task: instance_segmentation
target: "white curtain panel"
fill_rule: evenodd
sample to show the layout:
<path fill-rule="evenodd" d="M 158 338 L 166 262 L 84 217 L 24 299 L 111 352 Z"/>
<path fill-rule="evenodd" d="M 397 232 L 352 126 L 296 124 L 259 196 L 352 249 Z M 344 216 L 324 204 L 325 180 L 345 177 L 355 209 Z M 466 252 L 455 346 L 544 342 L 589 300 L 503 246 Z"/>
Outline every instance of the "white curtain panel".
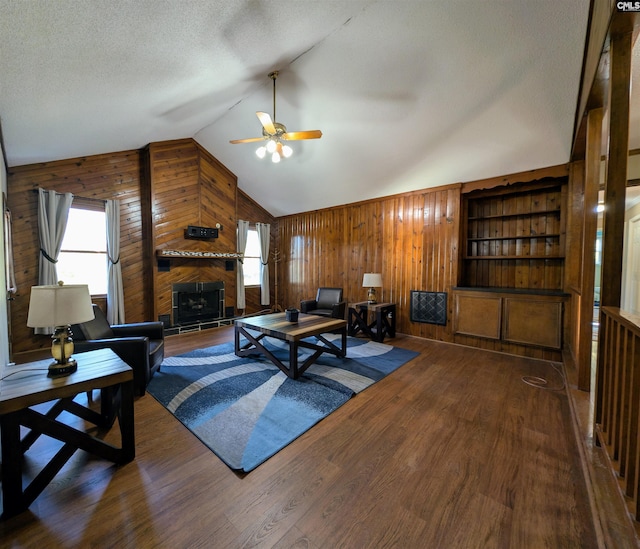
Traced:
<path fill-rule="evenodd" d="M 69 210 L 74 196 L 70 193 L 60 194 L 52 190 L 48 191 L 39 188 L 38 222 L 40 245 L 39 272 L 39 285 L 58 284 L 56 263 L 58 258 L 67 223 Z M 46 328 L 35 328 L 35 334 L 52 334 L 53 327 Z"/>
<path fill-rule="evenodd" d="M 270 224 L 256 223 L 256 228 L 260 245 L 260 252 L 261 268 L 260 272 L 261 276 L 261 305 L 270 305 L 269 284 L 269 272 L 268 265 L 270 241 Z"/>
<path fill-rule="evenodd" d="M 121 324 L 125 322 L 124 296 L 122 274 L 120 259 L 120 205 L 119 201 L 113 200 L 106 200 L 105 206 L 107 241 L 108 274 L 107 289 L 107 319 L 110 324 Z"/>
<path fill-rule="evenodd" d="M 243 264 L 243 258 L 238 258 L 237 263 L 237 299 L 236 308 L 244 310 L 246 307 L 244 279 Z M 241 254 L 245 254 L 249 227 L 249 221 L 238 220 L 237 237 L 237 252 Z"/>
<path fill-rule="evenodd" d="M 15 274 L 13 254 L 12 229 L 12 223 L 10 209 L 5 208 L 4 215 L 4 233 L 5 255 L 5 271 L 6 289 L 8 293 L 17 293 L 17 286 L 15 278 Z"/>

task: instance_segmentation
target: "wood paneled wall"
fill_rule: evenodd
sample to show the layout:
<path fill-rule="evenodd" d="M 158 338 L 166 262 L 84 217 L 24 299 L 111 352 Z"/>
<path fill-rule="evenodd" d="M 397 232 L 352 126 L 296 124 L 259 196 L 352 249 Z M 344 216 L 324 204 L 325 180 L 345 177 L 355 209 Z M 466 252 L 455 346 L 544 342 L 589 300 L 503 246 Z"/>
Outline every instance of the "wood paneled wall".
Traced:
<path fill-rule="evenodd" d="M 148 149 L 151 208 L 151 237 L 148 241 L 148 254 L 154 258 L 159 250 L 199 251 L 232 253 L 236 251 L 236 177 L 192 139 L 149 144 Z M 226 271 L 226 259 L 177 259 L 163 260 L 168 270 L 158 269 L 158 261 L 153 261 L 153 285 L 154 307 L 153 318 L 172 314 L 172 284 L 186 282 L 204 282 L 223 281 L 225 285 L 225 304 L 230 307 L 236 303 L 236 284 L 235 271 Z M 184 237 L 188 225 L 208 227 L 215 227 L 217 223 L 222 225 L 218 238 L 206 240 Z"/>
<path fill-rule="evenodd" d="M 141 173 L 141 151 L 120 152 L 10 168 L 8 174 L 8 193 L 7 202 L 12 214 L 13 250 L 18 291 L 14 300 L 10 302 L 10 333 L 13 354 L 50 346 L 49 336 L 34 336 L 32 329 L 26 326 L 31 286 L 38 284 L 39 243 L 37 213 L 39 187 L 60 192 L 70 192 L 77 196 L 98 199 L 118 199 L 121 205 L 121 257 L 127 319 L 131 321 L 145 320 L 149 312 L 145 309 L 146 283 L 150 275 L 144 260 L 144 247 L 142 226 Z"/>
<path fill-rule="evenodd" d="M 314 297 L 319 286 L 342 287 L 346 301 L 355 302 L 366 300 L 366 289 L 362 287 L 363 273 L 368 272 L 381 272 L 384 286 L 378 293 L 378 301 L 397 302 L 397 331 L 408 334 L 447 341 L 451 339 L 449 327 L 409 322 L 410 290 L 447 292 L 457 279 L 460 202 L 460 185 L 433 189 L 279 218 L 278 245 L 282 260 L 279 265 L 279 305 L 283 307 L 298 306 L 301 299 Z"/>
<path fill-rule="evenodd" d="M 13 354 L 45 348 L 51 344 L 48 336 L 36 336 L 26 324 L 31 286 L 38 284 L 38 255 L 37 188 L 43 188 L 72 193 L 76 196 L 99 199 L 119 199 L 121 206 L 121 258 L 125 299 L 125 315 L 128 323 L 156 319 L 158 315 L 171 313 L 170 286 L 175 282 L 197 280 L 221 280 L 225 282 L 226 306 L 236 306 L 236 269 L 227 272 L 225 259 L 195 260 L 170 260 L 170 271 L 159 271 L 155 251 L 159 249 L 174 249 L 235 252 L 238 211 L 244 220 L 272 223 L 272 239 L 275 243 L 275 219 L 247 196 L 237 192 L 236 177 L 192 139 L 151 144 L 142 150 L 120 152 L 10 168 L 8 176 L 8 203 L 13 219 L 13 248 L 18 294 L 10 304 L 10 334 Z M 208 241 L 186 239 L 184 232 L 188 225 L 214 227 L 220 222 L 219 238 Z M 259 289 L 247 289 L 247 313 L 256 312 L 261 309 Z"/>
<path fill-rule="evenodd" d="M 48 336 L 33 336 L 26 323 L 30 287 L 38 282 L 37 187 L 98 199 L 116 198 L 121 201 L 122 260 L 127 322 L 155 319 L 171 313 L 171 286 L 174 282 L 224 280 L 227 307 L 236 305 L 236 268 L 229 272 L 225 259 L 170 259 L 169 270 L 159 269 L 155 252 L 166 249 L 236 252 L 236 220 L 271 223 L 271 308 L 281 310 L 315 295 L 318 286 L 342 286 L 347 302 L 366 300 L 366 289 L 361 286 L 364 272 L 382 272 L 384 285 L 378 299 L 397 303 L 397 331 L 416 336 L 492 348 L 489 341 L 460 341 L 452 336 L 453 300 L 448 300 L 447 326 L 410 322 L 410 290 L 448 292 L 460 282 L 461 195 L 469 190 L 510 183 L 509 176 L 499 179 L 429 189 L 284 217 L 276 219 L 238 189 L 235 176 L 191 139 L 151 144 L 141 151 L 130 151 L 10 168 L 8 202 L 13 215 L 14 249 L 18 294 L 11 304 L 11 337 L 14 354 L 49 346 Z M 218 223 L 222 226 L 217 239 L 206 241 L 184 238 L 187 225 L 215 227 Z M 262 311 L 259 288 L 248 288 L 246 314 Z M 526 175 L 530 181 L 546 176 L 549 169 Z M 279 254 L 276 277 L 273 254 Z"/>
<path fill-rule="evenodd" d="M 382 272 L 384 286 L 378 296 L 378 300 L 397 303 L 397 331 L 406 334 L 550 360 L 560 360 L 560 352 L 540 348 L 452 334 L 453 304 L 451 289 L 462 282 L 460 249 L 462 195 L 476 190 L 498 188 L 520 182 L 534 182 L 550 177 L 568 177 L 568 167 L 563 165 L 490 179 L 409 193 L 278 218 L 278 247 L 282 258 L 278 266 L 278 303 L 282 308 L 298 306 L 301 299 L 314 297 L 318 286 L 342 286 L 346 301 L 354 302 L 366 300 L 366 289 L 361 287 L 364 272 Z M 447 326 L 414 322 L 410 320 L 410 290 L 448 292 Z M 571 317 L 571 306 L 566 305 L 564 317 L 564 331 L 566 335 Z M 567 289 L 561 280 L 556 280 L 553 287 Z"/>

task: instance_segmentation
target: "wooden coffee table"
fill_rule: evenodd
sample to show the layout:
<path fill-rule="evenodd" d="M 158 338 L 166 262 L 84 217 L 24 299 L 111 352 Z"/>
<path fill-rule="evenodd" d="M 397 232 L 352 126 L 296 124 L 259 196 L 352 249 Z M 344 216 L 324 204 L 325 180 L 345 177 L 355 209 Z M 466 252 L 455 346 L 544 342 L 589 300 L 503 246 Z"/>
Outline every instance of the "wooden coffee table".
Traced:
<path fill-rule="evenodd" d="M 286 320 L 286 313 L 275 313 L 266 315 L 252 317 L 235 320 L 235 355 L 243 357 L 255 354 L 263 354 L 268 358 L 281 370 L 291 378 L 296 379 L 323 353 L 330 353 L 340 357 L 346 357 L 346 320 L 299 313 L 297 322 L 290 322 Z M 267 336 L 287 342 L 289 346 L 289 364 L 287 365 L 280 360 L 260 342 Z M 299 366 L 298 362 L 298 348 L 310 349 L 316 351 Z M 341 347 L 337 346 L 322 335 L 331 332 L 341 334 Z M 240 336 L 244 336 L 249 341 L 245 345 L 240 346 Z M 314 337 L 321 345 L 304 339 Z"/>

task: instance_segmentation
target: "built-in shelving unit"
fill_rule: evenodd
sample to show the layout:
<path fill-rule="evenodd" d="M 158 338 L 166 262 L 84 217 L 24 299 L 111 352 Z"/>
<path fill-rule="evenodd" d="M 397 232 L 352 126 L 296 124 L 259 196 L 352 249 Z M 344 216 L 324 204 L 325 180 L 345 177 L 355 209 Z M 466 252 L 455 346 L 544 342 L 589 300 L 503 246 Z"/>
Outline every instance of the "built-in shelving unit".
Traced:
<path fill-rule="evenodd" d="M 461 285 L 469 287 L 526 288 L 541 290 L 557 290 L 562 289 L 565 248 L 564 181 L 551 180 L 535 186 L 529 185 L 525 187 L 469 193 L 464 199 L 462 275 Z"/>
<path fill-rule="evenodd" d="M 528 354 L 533 346 L 542 349 L 539 356 L 556 358 L 562 347 L 564 308 L 567 297 L 564 293 L 566 179 L 550 179 L 544 181 L 471 192 L 463 196 L 461 234 L 460 286 L 453 289 L 454 319 L 453 325 L 457 342 L 476 345 L 519 354 Z"/>

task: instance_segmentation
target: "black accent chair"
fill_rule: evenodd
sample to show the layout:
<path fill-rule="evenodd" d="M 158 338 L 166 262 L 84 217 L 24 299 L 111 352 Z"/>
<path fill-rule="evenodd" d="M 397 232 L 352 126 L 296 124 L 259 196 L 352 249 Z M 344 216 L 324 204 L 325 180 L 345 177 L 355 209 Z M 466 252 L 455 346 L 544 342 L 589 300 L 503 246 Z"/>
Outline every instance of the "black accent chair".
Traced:
<path fill-rule="evenodd" d="M 72 325 L 75 352 L 81 352 L 104 348 L 110 348 L 125 362 L 133 369 L 135 393 L 141 396 L 145 394 L 146 388 L 154 373 L 159 370 L 164 356 L 164 335 L 162 322 L 145 322 L 115 325 L 110 326 L 103 312 L 97 305 L 93 304 L 95 319 L 84 323 Z"/>
<path fill-rule="evenodd" d="M 302 313 L 312 314 L 334 318 L 345 319 L 346 303 L 342 297 L 343 292 L 342 288 L 334 288 L 322 287 L 317 290 L 316 299 L 304 300 L 300 302 L 300 309 Z"/>

